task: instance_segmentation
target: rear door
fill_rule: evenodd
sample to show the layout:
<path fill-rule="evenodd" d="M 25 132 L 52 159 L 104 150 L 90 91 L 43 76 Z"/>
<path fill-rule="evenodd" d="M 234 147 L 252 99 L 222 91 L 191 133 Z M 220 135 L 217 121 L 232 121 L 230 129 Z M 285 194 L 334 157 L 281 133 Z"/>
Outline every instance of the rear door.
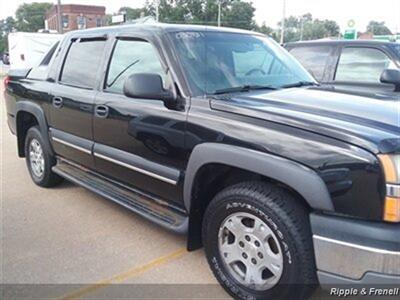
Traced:
<path fill-rule="evenodd" d="M 61 68 L 59 75 L 51 92 L 52 99 L 52 103 L 50 111 L 50 130 L 53 146 L 57 154 L 87 167 L 94 168 L 94 160 L 91 154 L 93 143 L 92 127 L 94 100 L 96 93 L 96 86 L 103 54 L 106 42 L 105 37 L 100 38 L 75 38 L 70 41 Z"/>

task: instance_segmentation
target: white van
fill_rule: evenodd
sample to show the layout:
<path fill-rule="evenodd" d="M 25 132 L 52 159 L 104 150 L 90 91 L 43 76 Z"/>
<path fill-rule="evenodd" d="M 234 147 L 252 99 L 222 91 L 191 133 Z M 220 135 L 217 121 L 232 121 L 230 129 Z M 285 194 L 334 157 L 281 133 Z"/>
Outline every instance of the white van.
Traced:
<path fill-rule="evenodd" d="M 43 57 L 53 45 L 61 39 L 62 35 L 60 34 L 37 33 L 19 32 L 9 33 L 8 38 L 9 51 L 10 69 L 25 69 L 34 67 L 38 65 Z"/>

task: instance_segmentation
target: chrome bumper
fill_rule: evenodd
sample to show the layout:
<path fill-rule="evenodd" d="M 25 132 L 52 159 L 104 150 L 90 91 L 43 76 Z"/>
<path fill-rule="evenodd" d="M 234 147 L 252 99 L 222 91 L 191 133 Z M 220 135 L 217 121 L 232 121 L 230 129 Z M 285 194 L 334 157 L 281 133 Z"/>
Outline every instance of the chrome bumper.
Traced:
<path fill-rule="evenodd" d="M 356 280 L 361 280 L 366 273 L 370 272 L 388 275 L 400 275 L 400 252 L 394 251 L 390 251 L 341 241 L 316 235 L 314 235 L 313 240 L 315 253 L 316 263 L 318 271 L 326 272 Z"/>
<path fill-rule="evenodd" d="M 315 214 L 311 214 L 310 219 L 313 235 L 313 241 L 317 271 L 321 284 L 340 283 L 359 283 L 400 284 L 400 224 L 388 224 L 377 222 L 369 222 Z"/>

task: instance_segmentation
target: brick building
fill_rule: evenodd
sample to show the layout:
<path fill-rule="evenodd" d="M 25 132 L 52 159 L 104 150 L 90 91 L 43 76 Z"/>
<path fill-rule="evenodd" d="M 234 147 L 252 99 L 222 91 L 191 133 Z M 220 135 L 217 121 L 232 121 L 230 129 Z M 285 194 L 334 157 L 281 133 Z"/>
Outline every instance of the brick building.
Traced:
<path fill-rule="evenodd" d="M 73 30 L 91 28 L 96 27 L 100 27 L 106 25 L 105 6 L 80 5 L 70 4 L 65 4 L 61 6 L 62 21 L 63 27 L 63 32 L 67 32 Z M 46 12 L 45 17 L 46 22 L 49 30 L 58 30 L 58 26 L 57 13 L 58 5 L 54 5 L 50 10 Z"/>

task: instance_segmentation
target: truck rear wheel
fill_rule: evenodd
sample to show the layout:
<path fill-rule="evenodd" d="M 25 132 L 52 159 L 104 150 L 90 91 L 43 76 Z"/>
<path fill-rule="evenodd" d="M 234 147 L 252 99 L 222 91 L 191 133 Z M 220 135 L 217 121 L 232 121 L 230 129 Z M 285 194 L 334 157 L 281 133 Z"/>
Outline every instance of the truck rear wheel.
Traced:
<path fill-rule="evenodd" d="M 49 153 L 44 146 L 43 138 L 39 129 L 36 125 L 28 129 L 25 141 L 25 156 L 28 169 L 31 177 L 35 184 L 44 187 L 50 187 L 54 186 L 58 184 L 62 181 L 62 178 L 56 174 L 52 172 L 51 168 L 55 165 L 56 161 L 54 157 Z"/>
<path fill-rule="evenodd" d="M 203 242 L 209 264 L 219 282 L 231 296 L 237 299 L 247 299 L 251 297 L 257 299 L 306 299 L 317 285 L 311 232 L 306 208 L 286 190 L 275 185 L 261 182 L 245 182 L 227 188 L 216 195 L 207 208 L 203 223 Z"/>

